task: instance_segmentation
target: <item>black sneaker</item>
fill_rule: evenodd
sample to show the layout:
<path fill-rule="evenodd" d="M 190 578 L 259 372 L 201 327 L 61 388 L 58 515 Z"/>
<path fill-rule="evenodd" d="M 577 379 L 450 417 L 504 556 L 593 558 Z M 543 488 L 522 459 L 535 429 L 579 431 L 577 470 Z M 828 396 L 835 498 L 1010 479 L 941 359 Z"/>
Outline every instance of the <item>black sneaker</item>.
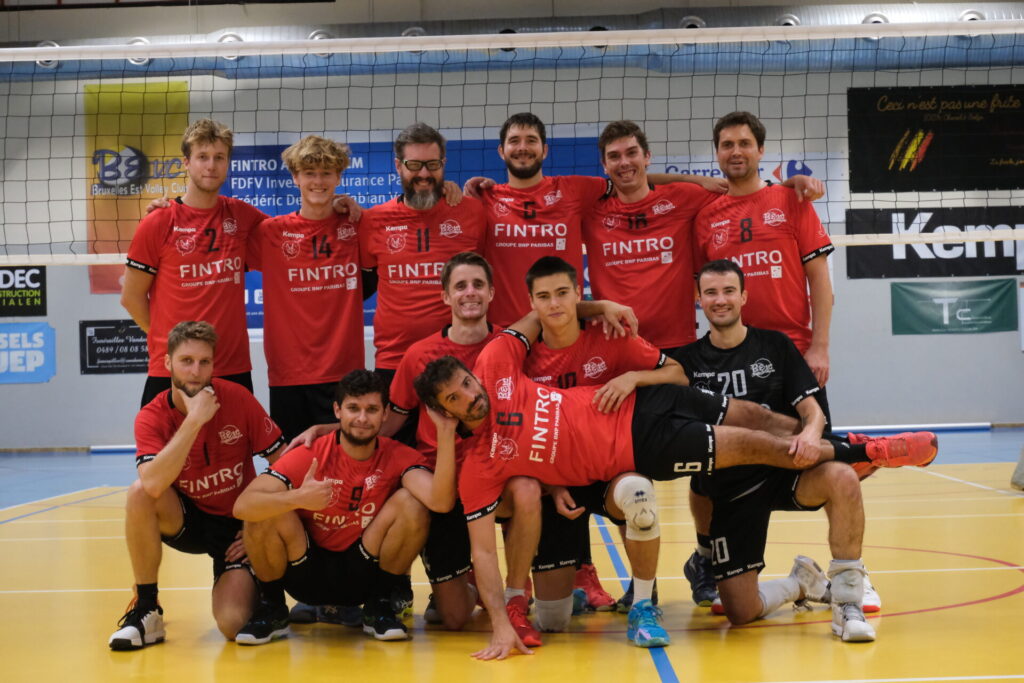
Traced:
<path fill-rule="evenodd" d="M 401 618 L 407 618 L 412 616 L 413 612 L 413 592 L 411 582 L 411 576 L 405 575 L 402 579 L 401 585 L 395 587 L 392 591 L 390 598 L 390 602 L 391 610 Z"/>
<path fill-rule="evenodd" d="M 620 613 L 628 614 L 632 608 L 634 597 L 634 586 L 632 578 L 625 593 L 619 599 L 616 604 L 616 611 Z M 658 605 L 658 595 L 657 582 L 655 578 L 655 583 L 653 588 L 651 601 L 653 605 Z"/>
<path fill-rule="evenodd" d="M 301 624 L 308 624 L 318 622 L 318 615 L 319 607 L 298 602 L 291 609 L 289 613 L 289 619 L 290 623 Z"/>
<path fill-rule="evenodd" d="M 399 617 L 391 608 L 391 600 L 384 598 L 369 602 L 364 606 L 363 615 L 363 632 L 379 640 L 385 641 L 394 640 L 403 640 L 409 638 L 407 629 Z"/>
<path fill-rule="evenodd" d="M 357 628 L 363 624 L 363 611 L 361 606 L 357 605 L 352 606 L 346 605 L 324 605 L 317 608 L 317 621 L 323 623 L 347 626 Z"/>
<path fill-rule="evenodd" d="M 443 623 L 443 619 L 437 608 L 436 599 L 432 592 L 429 597 L 427 606 L 424 612 L 424 621 L 429 624 L 439 624 Z"/>
<path fill-rule="evenodd" d="M 113 633 L 107 642 L 111 650 L 133 650 L 164 641 L 165 633 L 162 617 L 163 611 L 159 605 L 152 607 L 146 607 L 140 606 L 133 600 L 129 606 L 128 610 L 118 622 L 118 630 Z"/>
<path fill-rule="evenodd" d="M 718 596 L 717 586 L 713 574 L 711 559 L 702 556 L 695 550 L 684 564 L 683 572 L 691 587 L 692 599 L 696 605 L 709 608 Z"/>
<path fill-rule="evenodd" d="M 261 600 L 257 605 L 252 616 L 248 622 L 238 633 L 235 638 L 236 643 L 243 645 L 259 645 L 268 643 L 273 640 L 288 635 L 289 612 L 287 607 L 284 603 L 272 604 Z"/>

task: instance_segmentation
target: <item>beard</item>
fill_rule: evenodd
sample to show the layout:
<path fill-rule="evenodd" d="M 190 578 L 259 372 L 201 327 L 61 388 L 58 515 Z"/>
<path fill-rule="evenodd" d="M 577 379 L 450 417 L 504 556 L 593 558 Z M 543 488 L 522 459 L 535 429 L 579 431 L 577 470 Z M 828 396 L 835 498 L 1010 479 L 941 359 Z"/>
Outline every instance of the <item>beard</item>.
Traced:
<path fill-rule="evenodd" d="M 360 447 L 368 445 L 376 440 L 377 436 L 376 433 L 369 437 L 363 438 L 357 437 L 343 427 L 340 427 L 340 432 L 348 442 L 354 446 Z"/>
<path fill-rule="evenodd" d="M 490 406 L 488 397 L 486 393 L 481 393 L 468 407 L 465 419 L 473 421 L 485 418 L 489 412 Z"/>
<path fill-rule="evenodd" d="M 195 396 L 207 386 L 210 386 L 210 383 L 205 384 L 193 391 L 189 390 L 185 382 L 172 375 L 171 380 L 172 386 L 178 389 L 188 397 L 191 398 Z"/>
<path fill-rule="evenodd" d="M 423 190 L 413 190 L 413 182 L 403 183 L 403 195 L 405 204 L 411 208 L 419 210 L 427 210 L 434 207 L 442 195 L 440 184 L 434 178 L 430 178 L 431 187 Z"/>
<path fill-rule="evenodd" d="M 509 173 L 518 179 L 525 180 L 532 178 L 538 174 L 542 170 L 543 159 L 536 159 L 531 165 L 524 167 L 519 167 L 515 166 L 512 159 L 506 159 L 506 166 Z"/>

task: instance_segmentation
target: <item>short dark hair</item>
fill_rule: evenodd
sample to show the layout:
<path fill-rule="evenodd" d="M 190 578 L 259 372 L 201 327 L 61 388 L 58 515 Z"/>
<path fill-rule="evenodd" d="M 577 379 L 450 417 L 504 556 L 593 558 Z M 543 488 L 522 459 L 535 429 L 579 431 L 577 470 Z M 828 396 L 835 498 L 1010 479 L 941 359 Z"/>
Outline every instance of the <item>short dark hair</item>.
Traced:
<path fill-rule="evenodd" d="M 176 349 L 187 340 L 193 340 L 207 343 L 215 350 L 218 338 L 213 326 L 209 323 L 204 321 L 182 321 L 175 325 L 169 333 L 167 340 L 167 354 L 172 357 Z"/>
<path fill-rule="evenodd" d="M 575 267 L 560 257 L 554 256 L 544 256 L 537 260 L 530 268 L 527 272 L 525 278 L 528 290 L 532 295 L 532 285 L 536 279 L 562 273 L 568 275 L 574 287 L 578 285 L 578 279 Z"/>
<path fill-rule="evenodd" d="M 488 261 L 482 256 L 475 252 L 467 251 L 458 253 L 454 256 L 444 265 L 441 276 L 441 282 L 443 291 L 447 291 L 449 285 L 452 271 L 457 267 L 461 265 L 477 266 L 483 269 L 485 273 L 488 285 L 493 287 L 493 274 L 492 269 Z"/>
<path fill-rule="evenodd" d="M 646 154 L 650 152 L 646 136 L 642 129 L 635 122 L 628 120 L 613 121 L 605 126 L 599 137 L 598 142 L 601 158 L 603 161 L 605 153 L 605 148 L 614 141 L 624 138 L 631 137 L 635 137 L 639 145 Z"/>
<path fill-rule="evenodd" d="M 434 128 L 423 122 L 417 122 L 407 127 L 399 134 L 394 143 L 394 151 L 397 159 L 404 160 L 404 149 L 409 144 L 427 144 L 436 143 L 439 147 L 441 159 L 445 159 L 446 149 L 446 142 L 444 137 Z"/>
<path fill-rule="evenodd" d="M 380 394 L 383 405 L 387 406 L 389 398 L 388 388 L 382 377 L 377 373 L 363 369 L 357 369 L 346 374 L 337 384 L 335 390 L 335 402 L 340 406 L 348 396 L 356 398 L 374 393 Z"/>
<path fill-rule="evenodd" d="M 712 273 L 721 274 L 734 273 L 738 276 L 741 293 L 744 290 L 745 280 L 742 270 L 735 262 L 729 259 L 721 259 L 707 262 L 700 270 L 697 277 L 698 292 L 702 291 L 700 287 L 700 279 L 706 273 Z"/>
<path fill-rule="evenodd" d="M 468 368 L 454 356 L 446 355 L 434 360 L 427 364 L 423 371 L 414 380 L 414 388 L 418 397 L 423 404 L 441 413 L 445 410 L 439 401 L 437 396 L 440 386 L 452 379 L 457 371 L 461 369 L 470 372 Z"/>
<path fill-rule="evenodd" d="M 513 115 L 507 119 L 500 129 L 499 137 L 501 146 L 505 143 L 508 131 L 512 125 L 527 128 L 532 128 L 536 129 L 542 144 L 546 144 L 546 130 L 545 125 L 540 118 L 531 112 L 522 112 Z"/>
<path fill-rule="evenodd" d="M 754 136 L 759 148 L 764 146 L 766 135 L 766 128 L 754 114 L 744 111 L 735 111 L 720 118 L 715 124 L 713 130 L 713 138 L 714 148 L 717 149 L 721 131 L 726 128 L 745 125 L 749 127 Z"/>

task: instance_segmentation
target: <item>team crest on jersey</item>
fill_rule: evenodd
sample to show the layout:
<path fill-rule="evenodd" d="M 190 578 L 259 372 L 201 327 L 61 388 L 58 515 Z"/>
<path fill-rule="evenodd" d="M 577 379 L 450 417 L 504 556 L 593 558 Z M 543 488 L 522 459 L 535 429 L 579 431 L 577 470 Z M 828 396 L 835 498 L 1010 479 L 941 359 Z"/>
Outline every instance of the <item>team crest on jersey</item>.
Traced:
<path fill-rule="evenodd" d="M 460 224 L 452 218 L 441 223 L 439 227 L 441 236 L 451 238 L 463 234 Z"/>
<path fill-rule="evenodd" d="M 492 209 L 496 215 L 501 216 L 505 216 L 510 214 L 510 210 L 508 206 L 501 201 L 497 201 L 492 205 Z"/>
<path fill-rule="evenodd" d="M 272 420 L 268 417 L 264 417 L 264 424 L 265 434 L 271 434 L 275 426 Z"/>
<path fill-rule="evenodd" d="M 224 233 L 228 235 L 232 235 L 236 234 L 237 230 L 237 224 L 235 220 L 231 218 L 228 218 L 223 221 L 222 225 L 222 229 Z"/>
<path fill-rule="evenodd" d="M 498 433 L 492 433 L 492 440 L 491 457 L 496 457 L 504 461 L 508 461 L 512 460 L 518 456 L 518 448 L 517 444 L 513 439 L 500 436 Z"/>
<path fill-rule="evenodd" d="M 301 245 L 298 239 L 282 242 L 281 248 L 283 255 L 289 260 L 297 257 L 300 253 Z"/>
<path fill-rule="evenodd" d="M 759 379 L 765 379 L 774 373 L 774 367 L 770 360 L 763 358 L 759 358 L 758 360 L 751 364 L 750 368 L 753 376 Z"/>
<path fill-rule="evenodd" d="M 555 191 L 544 195 L 544 201 L 547 206 L 551 206 L 557 203 L 561 200 L 563 196 L 560 190 Z"/>
<path fill-rule="evenodd" d="M 218 434 L 222 444 L 229 445 L 233 444 L 243 438 L 243 435 L 239 428 L 233 425 L 227 425 L 219 431 Z"/>
<path fill-rule="evenodd" d="M 593 357 L 583 365 L 584 374 L 586 378 L 593 379 L 600 377 L 603 373 L 607 371 L 607 363 L 600 357 Z"/>
<path fill-rule="evenodd" d="M 676 208 L 672 202 L 667 200 L 661 200 L 654 204 L 651 211 L 656 215 L 663 215 L 670 212 Z"/>
<path fill-rule="evenodd" d="M 774 227 L 786 222 L 786 216 L 780 209 L 772 208 L 763 214 L 763 223 L 770 226 Z"/>
<path fill-rule="evenodd" d="M 614 230 L 620 228 L 621 224 L 621 217 L 616 215 L 609 215 L 604 218 L 602 222 L 604 226 L 607 230 Z"/>
<path fill-rule="evenodd" d="M 498 400 L 511 400 L 514 389 L 514 384 L 511 377 L 504 377 L 506 378 L 499 379 L 495 389 Z"/>
<path fill-rule="evenodd" d="M 184 235 L 175 240 L 175 247 L 182 256 L 194 253 L 196 246 L 196 241 L 194 237 L 190 235 Z"/>
<path fill-rule="evenodd" d="M 364 479 L 364 487 L 365 491 L 370 491 L 381 483 L 384 477 L 384 471 L 378 468 L 371 474 Z"/>
<path fill-rule="evenodd" d="M 697 390 L 707 393 L 713 393 L 707 381 L 697 381 L 692 384 L 692 387 Z"/>
<path fill-rule="evenodd" d="M 399 234 L 393 234 L 388 236 L 386 240 L 387 247 L 390 253 L 397 253 L 405 250 L 406 244 L 406 234 L 403 233 Z"/>
<path fill-rule="evenodd" d="M 717 249 L 723 248 L 728 243 L 728 228 L 720 228 L 713 233 L 711 238 L 712 248 Z"/>
<path fill-rule="evenodd" d="M 346 241 L 356 237 L 357 233 L 355 227 L 347 223 L 337 227 L 337 239 Z"/>

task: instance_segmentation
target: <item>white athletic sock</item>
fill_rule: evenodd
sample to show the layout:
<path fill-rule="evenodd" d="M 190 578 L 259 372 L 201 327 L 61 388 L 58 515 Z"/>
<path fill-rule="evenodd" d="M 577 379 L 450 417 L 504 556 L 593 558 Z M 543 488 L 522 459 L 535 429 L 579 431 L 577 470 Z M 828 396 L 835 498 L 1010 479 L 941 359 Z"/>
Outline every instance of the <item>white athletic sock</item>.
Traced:
<path fill-rule="evenodd" d="M 534 617 L 537 628 L 545 632 L 560 632 L 565 630 L 569 625 L 571 619 L 573 599 L 571 595 L 563 599 L 546 601 L 538 599 L 535 604 Z"/>
<path fill-rule="evenodd" d="M 525 589 L 521 589 L 509 588 L 507 587 L 504 592 L 505 603 L 509 602 L 512 598 L 521 596 L 525 597 Z"/>
<path fill-rule="evenodd" d="M 831 579 L 831 597 L 834 604 L 852 603 L 858 605 L 862 605 L 863 599 L 863 583 L 866 572 L 861 559 L 851 560 L 838 560 L 832 559 L 826 575 Z"/>
<path fill-rule="evenodd" d="M 635 604 L 642 600 L 648 600 L 652 599 L 653 591 L 655 580 L 644 580 L 633 577 L 634 589 L 634 600 L 633 604 Z"/>
<path fill-rule="evenodd" d="M 762 602 L 762 609 L 758 617 L 765 617 L 786 603 L 796 600 L 800 594 L 800 583 L 792 577 L 759 582 L 758 587 L 759 596 Z"/>

